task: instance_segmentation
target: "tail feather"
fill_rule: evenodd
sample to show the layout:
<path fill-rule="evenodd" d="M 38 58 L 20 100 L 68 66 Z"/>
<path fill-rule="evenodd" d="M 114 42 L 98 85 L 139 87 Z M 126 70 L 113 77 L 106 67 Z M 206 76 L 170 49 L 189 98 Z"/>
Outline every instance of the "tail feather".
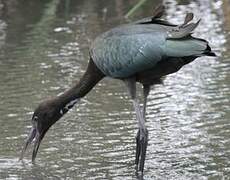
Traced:
<path fill-rule="evenodd" d="M 183 24 L 182 26 L 178 26 L 174 28 L 173 28 L 169 31 L 167 35 L 168 35 L 167 39 L 179 39 L 185 37 L 192 35 L 191 34 L 198 25 L 199 25 L 200 21 L 199 19 L 196 23 L 192 23 L 185 25 Z"/>
<path fill-rule="evenodd" d="M 170 39 L 166 40 L 165 51 L 166 56 L 171 57 L 180 57 L 195 56 L 197 57 L 206 55 L 209 56 L 216 56 L 215 53 L 213 53 L 209 45 L 208 46 L 208 42 L 202 39 L 193 38 L 191 35 L 189 38 L 177 39 Z"/>
<path fill-rule="evenodd" d="M 217 55 L 212 51 L 210 46 L 209 45 L 208 43 L 207 46 L 207 47 L 203 54 L 207 56 L 211 56 L 216 57 Z"/>
<path fill-rule="evenodd" d="M 191 21 L 192 21 L 194 16 L 193 13 L 187 13 L 185 18 L 184 21 L 184 23 L 180 26 L 182 27 L 186 25 Z"/>

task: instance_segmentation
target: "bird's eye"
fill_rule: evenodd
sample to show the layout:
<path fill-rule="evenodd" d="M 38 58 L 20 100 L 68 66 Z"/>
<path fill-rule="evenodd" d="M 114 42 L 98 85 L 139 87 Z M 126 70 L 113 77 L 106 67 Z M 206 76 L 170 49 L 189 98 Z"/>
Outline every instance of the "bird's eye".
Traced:
<path fill-rule="evenodd" d="M 36 117 L 35 115 L 33 118 L 33 121 L 37 121 L 38 119 L 37 115 Z"/>

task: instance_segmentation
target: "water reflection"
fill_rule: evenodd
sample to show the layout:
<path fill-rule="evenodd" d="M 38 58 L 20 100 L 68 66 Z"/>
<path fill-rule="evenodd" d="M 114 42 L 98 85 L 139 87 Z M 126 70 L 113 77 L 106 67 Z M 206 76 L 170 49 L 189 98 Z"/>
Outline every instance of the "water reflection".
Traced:
<path fill-rule="evenodd" d="M 125 21 L 122 17 L 135 2 L 130 0 L 74 1 L 51 0 L 47 2 L 26 0 L 23 4 L 12 0 L 7 1 L 0 1 L 0 93 L 1 132 L 0 141 L 0 179 L 135 179 L 134 160 L 136 124 L 135 117 L 124 86 L 121 82 L 109 79 L 102 81 L 81 103 L 54 126 L 50 130 L 42 143 L 36 165 L 32 165 L 28 154 L 24 163 L 18 162 L 18 156 L 21 144 L 30 128 L 29 120 L 34 109 L 41 99 L 60 93 L 70 86 L 72 82 L 79 79 L 86 67 L 88 56 L 88 48 L 92 40 L 98 34 Z M 177 23 L 183 21 L 184 16 L 187 11 L 195 12 L 196 18 L 202 17 L 201 23 L 195 34 L 210 41 L 213 48 L 219 56 L 218 58 L 201 58 L 184 68 L 179 72 L 166 78 L 164 85 L 158 85 L 154 87 L 149 100 L 147 114 L 150 139 L 146 163 L 145 179 L 216 179 L 227 178 L 230 174 L 230 147 L 229 136 L 230 122 L 229 104 L 230 99 L 229 74 L 229 29 L 229 11 L 226 7 L 227 1 L 184 1 L 166 0 L 166 17 Z M 154 4 L 148 0 L 146 5 L 138 11 L 134 18 L 147 16 L 152 13 L 152 8 Z"/>

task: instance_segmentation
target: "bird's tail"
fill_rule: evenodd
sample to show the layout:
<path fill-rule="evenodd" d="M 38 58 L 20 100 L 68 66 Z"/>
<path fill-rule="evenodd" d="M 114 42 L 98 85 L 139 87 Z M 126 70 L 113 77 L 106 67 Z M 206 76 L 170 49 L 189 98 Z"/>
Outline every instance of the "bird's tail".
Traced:
<path fill-rule="evenodd" d="M 183 24 L 173 28 L 167 32 L 166 44 L 165 48 L 165 52 L 168 57 L 186 57 L 190 56 L 197 57 L 206 55 L 209 56 L 217 56 L 212 51 L 207 41 L 203 39 L 196 38 L 191 35 L 194 30 L 199 24 L 200 20 L 199 20 L 195 23 L 189 23 L 193 18 L 193 14 L 191 13 L 187 13 Z"/>
<path fill-rule="evenodd" d="M 206 41 L 202 39 L 195 38 L 191 36 L 189 36 L 184 38 L 178 39 L 168 39 L 166 40 L 165 51 L 166 56 L 171 57 L 182 57 L 193 56 L 197 57 L 202 56 L 216 56 L 214 52 L 212 52 L 212 51 L 207 41 Z"/>

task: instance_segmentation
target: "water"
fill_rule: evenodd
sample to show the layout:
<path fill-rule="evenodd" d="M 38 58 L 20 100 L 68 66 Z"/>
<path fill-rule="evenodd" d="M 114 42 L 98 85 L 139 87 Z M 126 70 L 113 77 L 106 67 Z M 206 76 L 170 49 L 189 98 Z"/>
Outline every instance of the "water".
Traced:
<path fill-rule="evenodd" d="M 121 0 L 87 0 L 83 1 L 77 0 L 22 1 L 0 1 L 0 115 L 0 179 L 137 179 L 134 168 L 135 142 L 135 134 L 137 130 L 137 125 L 130 101 L 124 85 L 118 80 L 106 79 L 101 82 L 76 107 L 50 129 L 43 141 L 38 154 L 36 165 L 31 164 L 31 150 L 27 153 L 24 162 L 17 162 L 23 142 L 31 126 L 30 121 L 34 109 L 41 100 L 60 93 L 81 77 L 86 67 L 88 59 L 88 48 L 92 40 L 100 33 L 125 21 L 123 16 L 135 3 L 135 1 Z M 215 58 L 203 57 L 185 67 L 177 73 L 167 77 L 163 85 L 158 85 L 154 87 L 149 99 L 147 113 L 147 125 L 150 137 L 145 170 L 145 179 L 230 179 L 230 113 L 229 109 L 230 99 L 230 48 L 229 39 L 230 21 L 229 4 L 227 0 L 219 1 L 200 0 L 196 1 L 182 1 L 178 4 L 175 0 L 167 0 L 166 5 L 166 17 L 174 22 L 182 22 L 186 11 L 193 11 L 197 17 L 202 17 L 201 23 L 195 34 L 210 41 L 212 47 L 219 57 Z M 150 15 L 154 4 L 149 0 L 135 15 L 133 19 Z"/>

